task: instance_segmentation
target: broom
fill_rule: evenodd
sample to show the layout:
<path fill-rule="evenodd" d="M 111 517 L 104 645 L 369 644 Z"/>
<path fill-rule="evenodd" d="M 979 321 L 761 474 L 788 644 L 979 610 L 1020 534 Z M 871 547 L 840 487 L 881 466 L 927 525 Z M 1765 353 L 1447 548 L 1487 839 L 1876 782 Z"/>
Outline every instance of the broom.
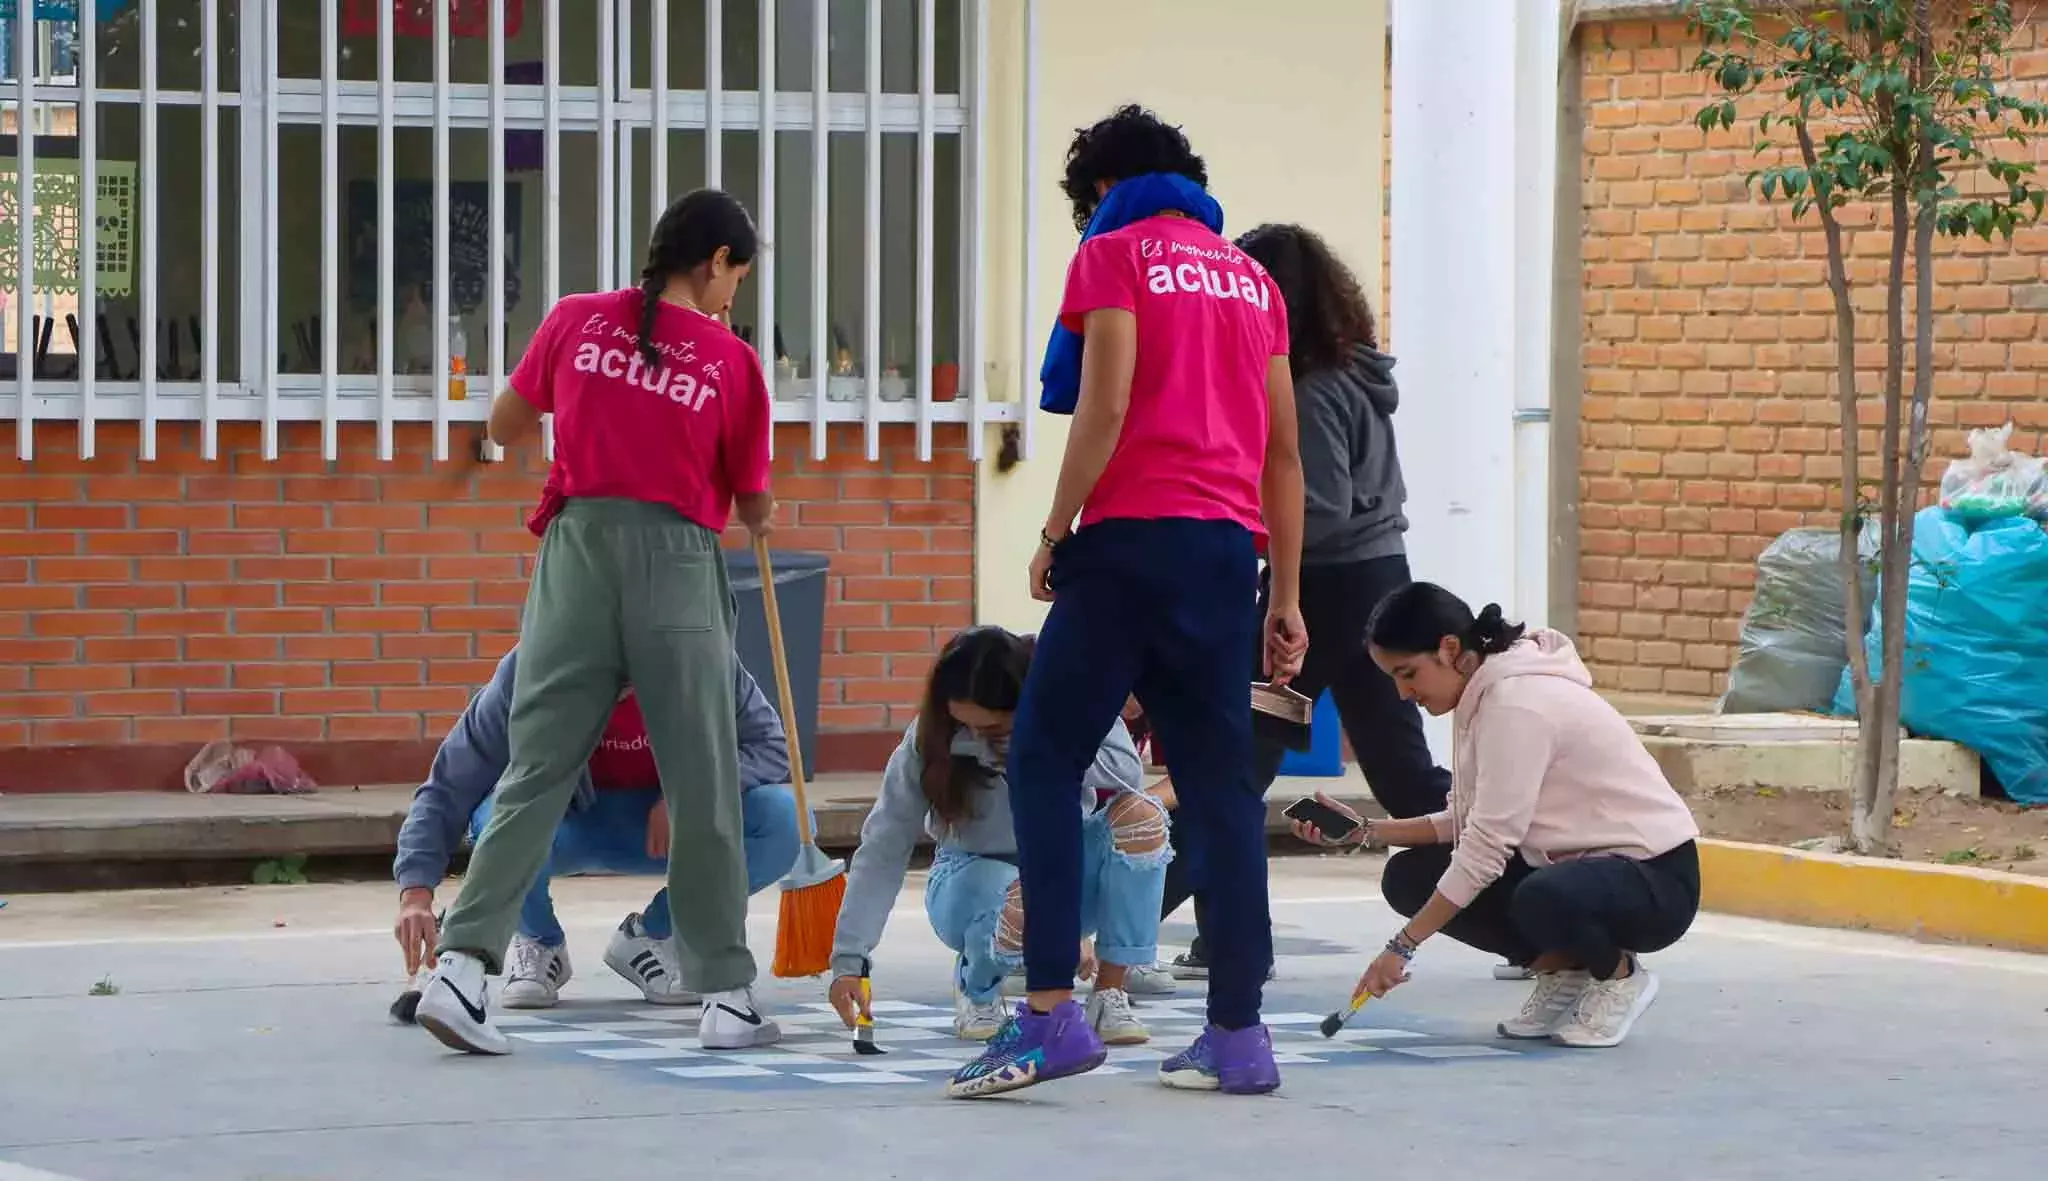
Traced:
<path fill-rule="evenodd" d="M 764 538 L 756 534 L 753 545 L 762 584 L 762 595 L 782 718 L 787 736 L 792 782 L 799 820 L 800 852 L 790 874 L 782 879 L 773 975 L 784 978 L 816 976 L 828 971 L 836 922 L 846 888 L 845 863 L 825 856 L 816 846 L 807 797 L 800 738 L 791 689 L 786 650 L 769 551 Z"/>

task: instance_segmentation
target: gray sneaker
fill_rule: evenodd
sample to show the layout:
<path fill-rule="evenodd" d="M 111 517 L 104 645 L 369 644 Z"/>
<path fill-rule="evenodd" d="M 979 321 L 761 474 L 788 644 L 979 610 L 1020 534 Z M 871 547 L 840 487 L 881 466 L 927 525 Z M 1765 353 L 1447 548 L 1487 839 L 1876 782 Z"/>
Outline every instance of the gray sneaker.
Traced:
<path fill-rule="evenodd" d="M 1129 968 L 1124 990 L 1134 997 L 1145 996 L 1171 996 L 1177 992 L 1177 984 L 1169 965 L 1153 964 Z"/>
<path fill-rule="evenodd" d="M 1537 974 L 1533 990 L 1517 1016 L 1499 1024 L 1498 1031 L 1502 1037 L 1519 1040 L 1538 1040 L 1548 1038 L 1563 1024 L 1592 981 L 1585 971 L 1570 972 L 1550 972 Z"/>
<path fill-rule="evenodd" d="M 1590 982 L 1577 999 L 1568 1017 L 1557 1026 L 1552 1035 L 1553 1040 L 1563 1045 L 1581 1048 L 1607 1048 L 1619 1045 L 1626 1037 L 1633 1025 L 1654 1000 L 1659 988 L 1658 979 L 1637 961 L 1633 973 L 1625 979 Z"/>
<path fill-rule="evenodd" d="M 1144 1044 L 1150 1040 L 1150 1033 L 1133 1013 L 1129 995 L 1124 990 L 1098 988 L 1089 994 L 1085 1008 L 1087 1020 L 1105 1045 L 1115 1046 Z"/>

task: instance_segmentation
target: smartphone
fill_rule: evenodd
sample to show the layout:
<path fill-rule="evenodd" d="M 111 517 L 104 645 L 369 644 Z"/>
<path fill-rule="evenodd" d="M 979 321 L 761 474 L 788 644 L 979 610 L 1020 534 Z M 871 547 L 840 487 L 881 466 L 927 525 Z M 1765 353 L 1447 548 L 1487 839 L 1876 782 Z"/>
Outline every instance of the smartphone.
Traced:
<path fill-rule="evenodd" d="M 1289 819 L 1314 825 L 1326 840 L 1343 841 L 1358 828 L 1358 823 L 1311 797 L 1303 797 L 1288 806 L 1282 813 Z"/>

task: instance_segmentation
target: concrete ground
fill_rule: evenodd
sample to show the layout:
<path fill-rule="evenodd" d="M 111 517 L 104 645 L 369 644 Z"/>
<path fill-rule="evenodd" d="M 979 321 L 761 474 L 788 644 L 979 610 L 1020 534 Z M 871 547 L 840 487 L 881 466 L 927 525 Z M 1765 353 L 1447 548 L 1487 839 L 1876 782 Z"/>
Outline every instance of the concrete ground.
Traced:
<path fill-rule="evenodd" d="M 652 891 L 649 880 L 579 879 L 557 886 L 578 969 L 564 1006 L 525 1026 L 509 1059 L 463 1058 L 385 1016 L 403 975 L 389 936 L 393 892 L 377 883 L 14 897 L 0 917 L 0 1181 L 52 1174 L 81 1181 L 271 1178 L 513 1177 L 543 1181 L 664 1176 L 801 1179 L 1117 1177 L 1558 1178 L 1611 1175 L 1726 1181 L 1799 1177 L 1891 1181 L 2039 1176 L 2047 1140 L 2037 1099 L 2048 1034 L 2048 960 L 1704 916 L 1684 944 L 1654 959 L 1666 990 L 1630 1042 L 1616 1051 L 1580 1052 L 1496 1043 L 1491 1024 L 1519 1006 L 1525 986 L 1493 981 L 1488 958 L 1438 941 L 1425 949 L 1412 984 L 1366 1009 L 1336 1046 L 1314 1037 L 1313 1020 L 1343 1000 L 1366 955 L 1394 929 L 1366 858 L 1284 858 L 1273 863 L 1281 974 L 1267 1001 L 1291 1058 L 1279 1096 L 1253 1100 L 1166 1092 L 1150 1078 L 1156 1054 L 1120 1053 L 1121 1069 L 977 1104 L 942 1098 L 943 1068 L 966 1053 L 942 1029 L 947 959 L 922 920 L 917 880 L 905 887 L 875 979 L 888 1057 L 852 1063 L 843 1033 L 818 1022 L 819 982 L 770 982 L 764 999 L 789 1020 L 794 1047 L 719 1058 L 692 1049 L 600 963 L 605 931 Z M 1177 1049 L 1199 1010 L 1178 1002 L 1145 1007 L 1166 1049 Z M 774 894 L 756 900 L 756 949 L 773 944 Z"/>

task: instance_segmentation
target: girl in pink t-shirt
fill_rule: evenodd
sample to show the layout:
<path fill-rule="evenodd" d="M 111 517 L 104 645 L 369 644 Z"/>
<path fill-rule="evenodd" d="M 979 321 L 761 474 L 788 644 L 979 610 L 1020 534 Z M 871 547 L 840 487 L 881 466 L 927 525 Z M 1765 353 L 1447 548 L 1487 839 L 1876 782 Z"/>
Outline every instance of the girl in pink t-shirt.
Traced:
<path fill-rule="evenodd" d="M 1072 995 L 1079 934 L 1082 833 L 1078 788 L 1096 742 L 1134 691 L 1164 746 L 1195 875 L 1207 898 L 1212 961 L 1207 1028 L 1193 1046 L 1161 1063 L 1161 1081 L 1182 1088 L 1261 1094 L 1280 1085 L 1269 1034 L 1258 1015 L 1271 956 L 1262 799 L 1253 782 L 1249 689 L 1255 676 L 1284 680 L 1299 669 L 1305 641 L 1297 602 L 1303 504 L 1284 304 L 1261 266 L 1221 235 L 1222 209 L 1207 192 L 1207 169 L 1182 132 L 1144 109 L 1128 106 L 1076 135 L 1063 184 L 1087 233 L 1068 272 L 1060 325 L 1081 338 L 1072 402 L 1067 402 L 1062 335 L 1048 352 L 1047 399 L 1072 408 L 1074 423 L 1030 575 L 1032 596 L 1051 603 L 1015 721 L 1008 768 L 1023 890 L 1032 911 L 1024 936 L 1028 999 L 982 1057 L 956 1074 L 949 1093 L 971 1099 L 1092 1070 L 1105 1053 Z M 1259 541 L 1269 539 L 1273 591 L 1262 638 L 1257 601 Z"/>
<path fill-rule="evenodd" d="M 443 924 L 435 975 L 424 988 L 417 1021 L 451 1048 L 497 1055 L 510 1045 L 486 1017 L 485 975 L 500 969 L 521 900 L 546 858 L 555 831 L 623 687 L 632 686 L 642 709 L 670 816 L 669 899 L 684 985 L 704 995 L 699 1037 L 708 1049 L 772 1043 L 780 1031 L 756 1009 L 750 988 L 757 970 L 744 934 L 747 897 L 732 668 L 734 603 L 719 539 L 733 509 L 756 536 L 767 531 L 773 503 L 767 480 L 771 404 L 758 357 L 717 318 L 729 307 L 759 247 L 754 225 L 741 203 L 723 191 L 699 190 L 674 201 L 655 225 L 638 288 L 566 297 L 551 309 L 491 412 L 490 437 L 505 445 L 530 435 L 543 413 L 553 413 L 556 455 L 532 526 L 542 539 L 524 612 L 509 721 L 510 760 L 457 900 Z"/>

